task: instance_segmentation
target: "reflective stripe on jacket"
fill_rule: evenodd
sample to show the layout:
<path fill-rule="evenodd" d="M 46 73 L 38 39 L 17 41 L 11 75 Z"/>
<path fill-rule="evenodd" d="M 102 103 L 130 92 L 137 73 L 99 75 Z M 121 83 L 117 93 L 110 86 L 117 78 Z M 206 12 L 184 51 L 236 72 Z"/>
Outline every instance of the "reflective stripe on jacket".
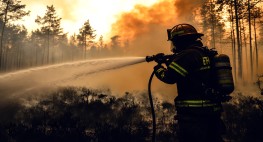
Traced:
<path fill-rule="evenodd" d="M 182 100 L 180 101 L 176 101 L 176 106 L 179 107 L 209 107 L 216 106 L 217 104 L 212 102 L 209 100 Z"/>
<path fill-rule="evenodd" d="M 221 105 L 215 102 L 213 102 L 210 100 L 179 100 L 175 101 L 175 106 L 178 108 L 211 108 L 215 111 L 217 111 L 221 110 Z"/>
<path fill-rule="evenodd" d="M 211 97 L 207 96 L 205 91 L 204 84 L 209 86 L 213 84 L 213 80 L 211 80 L 212 74 L 209 57 L 204 51 L 202 47 L 192 46 L 194 47 L 189 47 L 182 51 L 177 54 L 166 63 L 167 68 L 158 65 L 155 69 L 155 74 L 157 78 L 166 83 L 171 84 L 177 83 L 177 89 L 178 95 L 175 102 L 176 108 L 178 114 L 182 113 L 186 113 L 193 114 L 191 113 L 202 114 L 215 113 L 215 111 L 219 112 L 223 109 L 221 103 L 211 99 Z"/>
<path fill-rule="evenodd" d="M 184 77 L 188 74 L 188 71 L 181 66 L 176 63 L 177 62 L 172 62 L 169 66 L 170 68 L 174 70 L 174 71 L 178 73 Z"/>

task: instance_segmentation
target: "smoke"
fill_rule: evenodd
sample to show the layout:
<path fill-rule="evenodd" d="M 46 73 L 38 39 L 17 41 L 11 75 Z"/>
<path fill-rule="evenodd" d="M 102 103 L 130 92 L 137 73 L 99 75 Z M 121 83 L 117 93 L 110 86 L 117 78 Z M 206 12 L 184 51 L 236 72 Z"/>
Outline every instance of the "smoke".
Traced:
<path fill-rule="evenodd" d="M 112 27 L 113 31 L 112 34 L 115 35 L 119 35 L 125 39 L 132 40 L 136 38 L 144 33 L 150 33 L 151 29 L 150 25 L 156 24 L 161 26 L 164 25 L 169 25 L 169 21 L 173 21 L 173 14 L 174 16 L 172 1 L 170 0 L 166 0 L 168 1 L 163 1 L 153 5 L 152 7 L 148 7 L 140 5 L 136 5 L 132 11 L 123 13 L 119 16 L 117 21 Z M 166 11 L 168 10 L 166 9 L 171 9 L 171 13 Z"/>
<path fill-rule="evenodd" d="M 194 10 L 203 3 L 204 0 L 198 0 L 194 1 L 190 0 L 161 0 L 157 3 L 156 3 L 150 7 L 140 5 L 136 5 L 133 10 L 121 14 L 120 13 L 118 21 L 112 25 L 112 35 L 118 35 L 122 37 L 126 40 L 133 40 L 137 38 L 146 33 L 148 33 L 148 36 L 151 37 L 151 31 L 153 27 L 151 26 L 156 25 L 158 25 L 160 30 L 161 29 L 166 32 L 166 31 L 167 30 L 162 28 L 168 27 L 170 28 L 176 24 L 183 23 L 189 23 L 193 24 L 192 17 Z"/>
<path fill-rule="evenodd" d="M 171 28 L 175 25 L 181 23 L 187 23 L 191 24 L 196 27 L 199 32 L 200 30 L 194 20 L 193 14 L 194 14 L 196 9 L 200 7 L 206 0 L 162 0 L 149 7 L 139 5 L 135 6 L 133 10 L 123 13 L 118 16 L 118 20 L 112 26 L 112 36 L 119 35 L 122 41 L 130 41 L 129 48 L 126 50 L 128 55 L 136 55 L 143 56 L 150 55 L 162 52 L 168 54 L 170 54 L 169 48 L 170 44 L 167 40 L 167 36 L 166 29 Z M 106 79 L 112 80 L 114 76 L 120 76 L 120 81 L 115 79 L 116 82 L 112 83 L 111 86 L 116 89 L 127 88 L 141 89 L 146 88 L 148 78 L 155 64 L 142 64 L 131 68 L 133 69 L 122 69 L 124 76 L 117 75 L 113 73 L 111 76 L 107 76 Z M 167 98 L 173 98 L 176 94 L 176 88 L 173 84 L 172 86 L 164 84 L 157 80 L 153 85 L 153 90 L 159 94 L 162 95 L 172 96 Z M 218 49 L 219 53 L 223 53 L 231 56 L 231 48 L 226 48 L 225 46 Z M 121 81 L 121 79 L 126 77 L 131 83 L 124 85 L 122 84 L 123 87 L 117 88 Z M 237 91 L 243 92 L 244 84 L 236 84 Z M 249 90 L 252 92 L 258 92 L 258 88 L 254 88 L 253 82 Z M 259 56 L 259 65 L 263 65 L 262 64 L 262 56 Z M 128 74 L 133 76 L 128 78 L 124 75 Z M 262 73 L 262 68 L 259 67 L 259 73 Z M 140 84 L 141 88 L 133 84 Z"/>
<path fill-rule="evenodd" d="M 127 41 L 129 42 L 129 48 L 125 51 L 128 51 L 127 54 L 132 55 L 137 55 L 144 56 L 150 54 L 155 54 L 159 52 L 170 53 L 170 44 L 167 40 L 167 29 L 172 27 L 177 24 L 183 23 L 187 23 L 191 24 L 195 26 L 195 23 L 192 17 L 195 10 L 202 4 L 204 0 L 199 0 L 195 1 L 189 0 L 161 0 L 151 6 L 136 5 L 132 11 L 122 13 L 118 16 L 118 20 L 112 25 L 112 29 L 111 36 L 119 35 L 122 42 Z"/>
<path fill-rule="evenodd" d="M 192 20 L 193 20 L 193 15 L 194 10 L 195 10 L 203 4 L 206 0 L 193 0 L 195 1 L 191 0 L 175 0 L 175 3 L 174 4 L 177 16 L 182 21 L 186 21 L 192 24 L 194 24 Z"/>
<path fill-rule="evenodd" d="M 170 49 L 170 44 L 167 40 L 167 29 L 172 27 L 177 24 L 182 23 L 188 23 L 192 24 L 194 23 L 190 17 L 192 17 L 193 10 L 198 7 L 198 5 L 202 4 L 203 0 L 192 1 L 193 0 L 161 0 L 151 6 L 136 5 L 133 10 L 123 13 L 118 16 L 118 20 L 112 25 L 112 29 L 111 36 L 119 35 L 122 41 L 129 41 L 129 46 L 126 50 L 128 55 L 144 56 L 159 53 L 171 54 Z M 124 89 L 130 90 L 134 89 L 135 90 L 147 89 L 148 80 L 153 68 L 157 64 L 153 63 L 148 64 L 142 64 L 127 68 L 121 69 L 122 70 L 118 73 L 111 72 L 109 76 L 106 75 L 102 77 L 108 81 L 110 80 L 112 81 L 110 85 L 113 90 L 119 90 L 124 91 Z M 164 99 L 172 100 L 176 95 L 176 89 L 175 85 L 169 85 L 162 82 L 156 79 L 154 79 L 152 90 L 156 93 L 155 96 L 158 96 Z M 123 81 L 128 83 L 120 83 Z M 102 84 L 101 82 L 96 84 Z"/>

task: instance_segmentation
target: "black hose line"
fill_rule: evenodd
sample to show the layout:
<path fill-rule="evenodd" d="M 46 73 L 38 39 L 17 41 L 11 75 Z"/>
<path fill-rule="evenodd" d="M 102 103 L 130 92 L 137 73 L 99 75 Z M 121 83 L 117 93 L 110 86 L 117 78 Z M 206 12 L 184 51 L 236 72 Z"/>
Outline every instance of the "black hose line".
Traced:
<path fill-rule="evenodd" d="M 151 85 L 154 74 L 154 71 L 153 71 L 150 77 L 148 84 L 148 91 L 150 104 L 151 108 L 152 118 L 152 130 L 153 128 L 152 137 L 152 142 L 155 142 L 156 140 L 156 120 L 154 107 L 153 102 L 151 91 Z"/>

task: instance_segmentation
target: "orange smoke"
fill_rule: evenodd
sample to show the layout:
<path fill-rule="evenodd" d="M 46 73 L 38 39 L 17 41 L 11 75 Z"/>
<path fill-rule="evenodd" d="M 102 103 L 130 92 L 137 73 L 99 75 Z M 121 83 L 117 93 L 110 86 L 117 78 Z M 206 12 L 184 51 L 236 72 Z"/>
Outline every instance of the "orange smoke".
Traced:
<path fill-rule="evenodd" d="M 121 14 L 115 24 L 112 25 L 112 35 L 118 35 L 123 38 L 121 39 L 128 40 L 132 40 L 138 36 L 142 35 L 141 34 L 149 32 L 151 29 L 151 25 L 157 25 L 170 28 L 176 24 L 183 23 L 187 23 L 194 24 L 194 23 L 191 18 L 192 18 L 193 10 L 194 10 L 203 3 L 204 0 L 160 0 L 159 2 L 155 4 L 150 7 L 148 7 L 140 5 L 136 5 L 132 11 L 124 13 Z"/>
<path fill-rule="evenodd" d="M 199 7 L 206 1 L 208 0 L 175 0 L 174 4 L 176 12 L 176 13 L 180 19 L 180 20 L 185 21 L 192 23 L 193 21 L 192 22 L 193 15 L 192 15 L 194 11 L 195 10 L 197 10 L 195 9 Z"/>
<path fill-rule="evenodd" d="M 148 7 L 140 5 L 136 5 L 132 11 L 124 13 L 122 13 L 116 23 L 112 25 L 112 35 L 118 35 L 122 37 L 122 39 L 127 40 L 131 40 L 143 33 L 149 32 L 151 30 L 149 25 L 156 24 L 166 26 L 171 25 L 171 23 L 174 23 L 175 19 L 175 13 L 174 9 L 173 0 L 165 0 L 155 4 L 151 7 Z"/>

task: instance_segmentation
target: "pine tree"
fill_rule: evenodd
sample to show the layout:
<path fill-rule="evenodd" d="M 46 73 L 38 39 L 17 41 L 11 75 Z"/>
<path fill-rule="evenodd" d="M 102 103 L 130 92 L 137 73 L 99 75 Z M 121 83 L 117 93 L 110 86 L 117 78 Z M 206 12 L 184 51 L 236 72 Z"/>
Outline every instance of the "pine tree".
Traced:
<path fill-rule="evenodd" d="M 56 11 L 54 6 L 52 4 L 51 6 L 47 6 L 47 9 L 45 14 L 43 17 L 37 16 L 35 22 L 40 25 L 40 30 L 43 35 L 45 35 L 46 43 L 44 44 L 48 45 L 43 48 L 46 48 L 47 46 L 47 58 L 46 60 L 49 65 L 50 62 L 50 47 L 52 46 L 53 48 L 58 45 L 59 40 L 62 38 L 64 38 L 65 34 L 64 35 L 63 30 L 60 25 L 61 21 L 62 18 L 60 18 L 56 15 Z M 53 63 L 54 63 L 54 57 L 52 56 L 51 58 Z M 53 52 L 51 52 L 52 54 L 53 55 Z"/>
<path fill-rule="evenodd" d="M 253 24 L 254 30 L 255 48 L 256 56 L 255 54 L 256 58 L 255 56 L 256 60 L 256 74 L 258 74 L 258 68 L 259 64 L 258 57 L 259 59 L 258 50 L 258 36 L 257 38 L 258 33 L 257 30 L 258 30 L 256 26 L 258 26 L 256 25 L 261 23 L 259 22 L 257 22 L 256 19 L 260 19 L 258 21 L 263 17 L 263 12 L 261 8 L 257 7 L 255 7 L 252 12 L 253 19 L 254 23 L 253 21 L 254 26 Z"/>
<path fill-rule="evenodd" d="M 118 35 L 114 35 L 116 36 L 111 37 L 111 49 L 113 53 L 112 55 L 115 56 L 120 54 L 121 52 L 121 45 L 120 36 Z"/>
<path fill-rule="evenodd" d="M 2 69 L 3 57 L 3 41 L 5 33 L 5 29 L 8 23 L 13 21 L 18 20 L 22 18 L 27 15 L 29 15 L 30 12 L 24 10 L 25 6 L 26 5 L 21 4 L 21 1 L 17 0 L 1 0 L 0 3 L 0 21 L 1 29 L 0 46 L 0 70 Z"/>
<path fill-rule="evenodd" d="M 211 40 L 210 47 L 215 48 L 217 47 L 216 42 L 217 41 L 221 41 L 225 31 L 224 28 L 224 24 L 222 21 L 222 16 L 221 18 L 222 13 L 221 13 L 223 8 L 220 4 L 220 2 L 216 2 L 212 0 L 208 0 L 202 5 L 200 14 L 201 14 L 202 19 L 203 31 L 207 35 L 211 34 L 210 38 L 211 36 L 210 42 Z"/>
<path fill-rule="evenodd" d="M 44 59 L 44 55 L 45 51 L 42 49 L 46 49 L 44 48 L 43 48 L 45 43 L 44 40 L 42 32 L 38 29 L 34 31 L 33 30 L 30 37 L 31 47 L 32 48 L 34 48 L 34 56 L 35 57 L 31 58 L 35 60 L 35 64 L 33 64 L 37 66 L 41 64 L 43 65 L 44 63 L 43 64 Z"/>
<path fill-rule="evenodd" d="M 93 40 L 94 40 L 96 36 L 95 31 L 91 26 L 89 20 L 87 20 L 84 24 L 79 30 L 79 34 L 77 36 L 78 42 L 79 40 L 79 45 L 83 47 L 84 55 L 85 60 L 86 58 L 87 46 L 89 46 L 89 43 L 93 42 Z"/>

